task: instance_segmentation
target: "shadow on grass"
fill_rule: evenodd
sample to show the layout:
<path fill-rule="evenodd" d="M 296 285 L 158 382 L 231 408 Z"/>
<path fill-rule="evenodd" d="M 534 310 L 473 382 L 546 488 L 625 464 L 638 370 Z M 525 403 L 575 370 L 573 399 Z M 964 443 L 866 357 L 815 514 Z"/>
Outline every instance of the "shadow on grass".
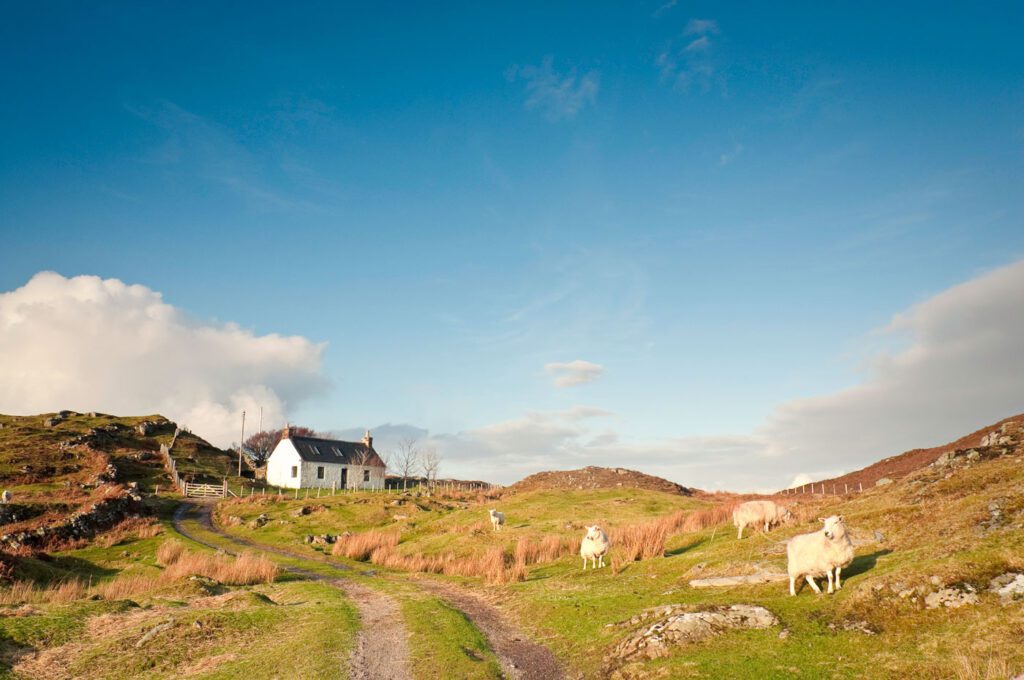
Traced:
<path fill-rule="evenodd" d="M 883 549 L 864 555 L 856 556 L 851 564 L 842 571 L 842 575 L 844 579 L 852 576 L 856 576 L 872 570 L 876 565 L 878 558 L 892 553 L 891 549 Z"/>
<path fill-rule="evenodd" d="M 709 542 L 709 538 L 701 538 L 689 543 L 665 552 L 665 557 L 673 557 L 684 554 Z"/>

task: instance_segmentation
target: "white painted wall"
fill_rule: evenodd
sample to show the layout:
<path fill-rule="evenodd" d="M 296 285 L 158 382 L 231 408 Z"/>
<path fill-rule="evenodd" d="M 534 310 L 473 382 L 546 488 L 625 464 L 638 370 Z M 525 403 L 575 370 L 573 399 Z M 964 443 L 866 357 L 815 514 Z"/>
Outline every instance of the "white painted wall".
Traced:
<path fill-rule="evenodd" d="M 299 488 L 301 478 L 291 478 L 291 466 L 297 466 L 301 469 L 302 461 L 296 449 L 289 439 L 282 439 L 278 443 L 268 459 L 267 468 L 267 483 L 273 486 L 288 488 Z"/>
<path fill-rule="evenodd" d="M 267 469 L 267 481 L 270 485 L 285 488 L 333 488 L 342 489 L 341 481 L 342 469 L 348 467 L 348 474 L 346 488 L 367 489 L 383 489 L 385 482 L 385 468 L 377 466 L 344 465 L 335 463 L 304 462 L 289 439 L 283 439 L 277 445 L 268 460 Z M 317 478 L 317 467 L 324 467 L 324 479 Z M 292 465 L 298 467 L 298 476 L 293 478 L 291 474 Z M 370 470 L 370 479 L 364 483 L 364 470 Z"/>

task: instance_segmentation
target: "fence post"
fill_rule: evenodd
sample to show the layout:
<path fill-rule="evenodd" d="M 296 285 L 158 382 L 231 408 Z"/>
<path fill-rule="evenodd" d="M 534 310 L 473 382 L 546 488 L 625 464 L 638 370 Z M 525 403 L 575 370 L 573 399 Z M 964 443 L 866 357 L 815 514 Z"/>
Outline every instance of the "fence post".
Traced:
<path fill-rule="evenodd" d="M 862 492 L 863 490 L 863 486 L 862 482 L 859 482 L 859 491 Z"/>

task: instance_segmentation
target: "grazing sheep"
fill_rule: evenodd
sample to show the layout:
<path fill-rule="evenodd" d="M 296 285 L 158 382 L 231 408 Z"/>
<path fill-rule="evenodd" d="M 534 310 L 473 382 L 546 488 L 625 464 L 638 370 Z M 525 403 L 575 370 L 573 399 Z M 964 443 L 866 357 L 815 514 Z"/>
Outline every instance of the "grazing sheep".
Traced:
<path fill-rule="evenodd" d="M 504 513 L 497 511 L 493 509 L 489 509 L 489 514 L 493 529 L 497 532 L 504 525 L 505 521 L 505 517 Z"/>
<path fill-rule="evenodd" d="M 734 524 L 738 529 L 738 539 L 742 539 L 742 533 L 745 526 L 757 526 L 763 523 L 766 533 L 774 526 L 790 521 L 793 517 L 789 509 L 772 501 L 756 500 L 742 503 L 733 510 L 733 518 Z"/>
<path fill-rule="evenodd" d="M 12 498 L 12 493 L 8 490 L 4 490 L 0 496 L 0 500 L 3 504 L 7 504 L 11 502 Z"/>
<path fill-rule="evenodd" d="M 813 578 L 824 575 L 828 578 L 828 593 L 833 593 L 833 570 L 835 589 L 841 589 L 840 572 L 853 561 L 854 549 L 845 527 L 842 516 L 831 516 L 827 518 L 819 518 L 824 524 L 822 529 L 814 533 L 798 535 L 791 539 L 787 545 L 788 567 L 791 595 L 796 595 L 795 582 L 800 576 L 804 576 L 815 592 L 820 595 L 821 591 Z"/>
<path fill-rule="evenodd" d="M 586 527 L 587 532 L 581 542 L 580 553 L 583 560 L 583 569 L 587 569 L 587 560 L 590 559 L 592 568 L 603 567 L 605 566 L 603 558 L 608 552 L 610 547 L 610 541 L 607 535 L 598 525 Z"/>

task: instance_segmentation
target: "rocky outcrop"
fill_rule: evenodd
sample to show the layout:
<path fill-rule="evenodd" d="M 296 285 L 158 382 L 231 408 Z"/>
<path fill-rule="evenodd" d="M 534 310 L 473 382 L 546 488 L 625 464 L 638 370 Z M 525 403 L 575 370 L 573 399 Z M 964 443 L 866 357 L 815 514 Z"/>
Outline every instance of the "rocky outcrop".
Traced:
<path fill-rule="evenodd" d="M 979 598 L 972 585 L 966 584 L 961 584 L 960 586 L 943 588 L 927 595 L 924 600 L 925 607 L 929 609 L 946 608 L 958 608 L 967 605 L 973 605 L 978 603 Z"/>
<path fill-rule="evenodd" d="M 698 611 L 688 611 L 681 605 L 672 605 L 648 610 L 619 625 L 628 626 L 643 623 L 643 627 L 625 638 L 605 657 L 606 664 L 614 666 L 628 661 L 659 658 L 669 655 L 673 647 L 696 643 L 729 631 L 755 629 L 766 629 L 780 624 L 779 619 L 771 612 L 760 605 L 736 604 L 729 606 L 720 606 Z"/>
<path fill-rule="evenodd" d="M 63 523 L 40 527 L 34 530 L 17 532 L 0 536 L 0 550 L 17 551 L 23 549 L 43 549 L 65 541 L 90 538 L 129 517 L 139 516 L 142 510 L 141 497 L 133 492 L 118 497 L 105 499 L 93 504 L 89 509 L 75 513 Z"/>
<path fill-rule="evenodd" d="M 0 505 L 0 526 L 21 522 L 41 514 L 45 511 L 42 506 L 37 506 L 13 504 L 9 504 Z"/>
<path fill-rule="evenodd" d="M 1007 572 L 992 579 L 989 585 L 989 590 L 997 595 L 1004 605 L 1017 601 L 1024 600 L 1024 573 Z"/>
<path fill-rule="evenodd" d="M 743 575 L 714 577 L 691 580 L 688 584 L 694 588 L 702 588 L 725 587 L 747 585 L 754 585 L 775 582 L 788 581 L 788 574 L 776 572 L 759 571 L 758 573 Z"/>

